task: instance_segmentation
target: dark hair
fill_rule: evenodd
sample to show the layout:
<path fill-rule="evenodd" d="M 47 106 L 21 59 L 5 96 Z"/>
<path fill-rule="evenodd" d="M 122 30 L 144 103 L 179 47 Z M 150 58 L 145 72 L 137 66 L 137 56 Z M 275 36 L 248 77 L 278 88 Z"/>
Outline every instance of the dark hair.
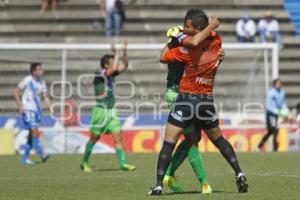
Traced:
<path fill-rule="evenodd" d="M 193 27 L 201 30 L 208 26 L 208 18 L 206 14 L 203 10 L 195 9 L 189 9 L 186 14 L 184 21 L 184 24 L 186 24 L 187 20 L 192 20 L 192 23 Z"/>
<path fill-rule="evenodd" d="M 272 84 L 274 88 L 275 84 L 276 86 L 277 81 L 281 81 L 280 82 L 282 81 L 278 78 L 276 79 L 274 79 Z"/>
<path fill-rule="evenodd" d="M 38 66 L 42 66 L 42 63 L 34 62 L 36 63 L 31 63 L 30 66 L 30 72 L 31 74 L 36 70 Z"/>
<path fill-rule="evenodd" d="M 105 55 L 101 57 L 100 62 L 101 69 L 102 67 L 103 69 L 105 65 L 109 63 L 109 60 L 114 58 L 114 55 L 109 54 L 105 54 Z"/>

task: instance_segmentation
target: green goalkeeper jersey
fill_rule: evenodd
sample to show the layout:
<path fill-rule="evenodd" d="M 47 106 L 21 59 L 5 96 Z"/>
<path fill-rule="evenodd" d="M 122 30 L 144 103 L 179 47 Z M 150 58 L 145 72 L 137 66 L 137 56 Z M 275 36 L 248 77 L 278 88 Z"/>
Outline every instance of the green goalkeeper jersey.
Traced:
<path fill-rule="evenodd" d="M 104 69 L 100 69 L 99 71 L 95 73 L 94 84 L 94 89 L 96 100 L 96 105 L 102 107 L 109 108 L 113 108 L 115 103 L 115 98 L 113 93 L 114 83 L 114 77 L 117 75 L 111 76 L 107 76 L 106 74 L 106 70 Z"/>
<path fill-rule="evenodd" d="M 178 91 L 180 82 L 184 72 L 184 66 L 183 64 L 178 62 L 173 62 L 175 63 L 169 63 L 168 66 L 167 84 L 167 89 L 172 89 L 170 90 Z"/>

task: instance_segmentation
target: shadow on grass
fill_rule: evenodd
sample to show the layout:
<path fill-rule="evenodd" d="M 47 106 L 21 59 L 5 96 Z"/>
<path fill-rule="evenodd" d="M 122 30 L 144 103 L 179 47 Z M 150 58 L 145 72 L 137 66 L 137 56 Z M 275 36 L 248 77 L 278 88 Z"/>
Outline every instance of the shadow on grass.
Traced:
<path fill-rule="evenodd" d="M 199 191 L 185 191 L 180 193 L 176 192 L 172 192 L 163 194 L 166 195 L 181 195 L 192 194 L 196 194 L 194 195 L 199 194 L 203 193 L 200 191 Z M 216 190 L 216 191 L 214 190 L 212 194 L 217 193 L 227 193 L 227 194 L 231 193 L 235 193 L 237 192 L 230 191 L 226 191 Z"/>
<path fill-rule="evenodd" d="M 117 171 L 121 171 L 119 169 L 113 168 L 114 169 L 110 168 L 106 168 L 108 169 L 94 169 L 94 171 L 99 172 L 109 172 L 112 171 L 110 172 Z"/>

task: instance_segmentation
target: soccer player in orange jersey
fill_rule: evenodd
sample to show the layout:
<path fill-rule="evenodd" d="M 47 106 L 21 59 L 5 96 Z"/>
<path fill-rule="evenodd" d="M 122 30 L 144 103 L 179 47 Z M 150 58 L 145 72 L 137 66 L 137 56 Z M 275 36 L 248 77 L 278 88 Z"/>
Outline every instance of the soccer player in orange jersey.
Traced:
<path fill-rule="evenodd" d="M 168 122 L 166 128 L 164 143 L 158 158 L 157 169 L 157 177 L 156 184 L 148 193 L 148 195 L 161 195 L 162 191 L 162 182 L 167 168 L 172 158 L 172 153 L 180 135 L 184 128 L 195 122 L 200 128 L 205 130 L 209 138 L 218 149 L 233 169 L 236 175 L 236 181 L 239 192 L 248 192 L 248 184 L 245 175 L 241 170 L 235 153 L 230 143 L 222 136 L 219 125 L 217 116 L 214 105 L 213 94 L 212 95 L 215 76 L 220 63 L 219 60 L 219 51 L 222 45 L 220 36 L 215 32 L 211 32 L 208 38 L 199 45 L 194 48 L 186 48 L 181 46 L 169 49 L 168 45 L 163 48 L 160 59 L 162 63 L 179 62 L 183 62 L 185 65 L 184 74 L 181 80 L 179 88 L 179 94 L 169 115 Z M 206 15 L 202 10 L 188 10 L 185 20 L 184 27 L 184 31 L 192 35 L 196 34 L 205 28 L 208 23 L 208 19 Z M 184 34 L 179 41 L 181 44 L 192 40 L 191 36 Z"/>
<path fill-rule="evenodd" d="M 176 192 L 183 192 L 184 190 L 177 181 L 175 177 L 175 172 L 181 165 L 186 158 L 187 158 L 200 184 L 201 194 L 211 194 L 213 190 L 212 189 L 207 178 L 203 161 L 201 154 L 199 150 L 198 144 L 201 139 L 201 129 L 193 124 L 183 130 L 184 140 L 179 143 L 176 150 L 173 154 L 172 160 L 166 172 L 163 182 L 164 186 L 168 186 L 172 190 Z M 215 17 L 209 17 L 209 24 L 200 32 L 196 34 L 190 39 L 183 39 L 187 36 L 183 31 L 183 27 L 179 26 L 173 27 L 167 30 L 167 37 L 170 38 L 169 43 L 173 46 L 177 45 L 178 47 L 180 40 L 182 46 L 190 48 L 196 47 L 202 42 L 210 35 L 211 31 L 215 30 L 220 24 L 219 20 Z M 174 102 L 179 92 L 179 85 L 184 72 L 184 63 L 178 62 L 172 62 L 168 64 L 167 88 L 165 97 L 169 108 L 171 109 Z M 219 56 L 220 62 L 224 57 L 224 52 L 221 48 Z M 192 12 L 193 10 L 189 11 Z"/>

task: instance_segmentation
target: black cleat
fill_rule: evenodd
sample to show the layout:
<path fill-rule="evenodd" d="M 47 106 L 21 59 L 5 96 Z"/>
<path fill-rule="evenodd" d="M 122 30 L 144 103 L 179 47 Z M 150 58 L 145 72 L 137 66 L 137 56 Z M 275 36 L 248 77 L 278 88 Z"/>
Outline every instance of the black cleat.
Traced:
<path fill-rule="evenodd" d="M 248 185 L 247 180 L 244 174 L 240 173 L 236 178 L 236 182 L 238 190 L 241 193 L 247 193 L 248 191 Z"/>
<path fill-rule="evenodd" d="M 148 192 L 148 196 L 157 196 L 162 194 L 162 187 L 160 186 L 153 186 L 155 187 L 151 187 L 150 191 Z"/>
<path fill-rule="evenodd" d="M 42 161 L 43 163 L 47 162 L 47 161 L 50 157 L 50 155 L 46 155 L 43 159 L 42 157 Z"/>

